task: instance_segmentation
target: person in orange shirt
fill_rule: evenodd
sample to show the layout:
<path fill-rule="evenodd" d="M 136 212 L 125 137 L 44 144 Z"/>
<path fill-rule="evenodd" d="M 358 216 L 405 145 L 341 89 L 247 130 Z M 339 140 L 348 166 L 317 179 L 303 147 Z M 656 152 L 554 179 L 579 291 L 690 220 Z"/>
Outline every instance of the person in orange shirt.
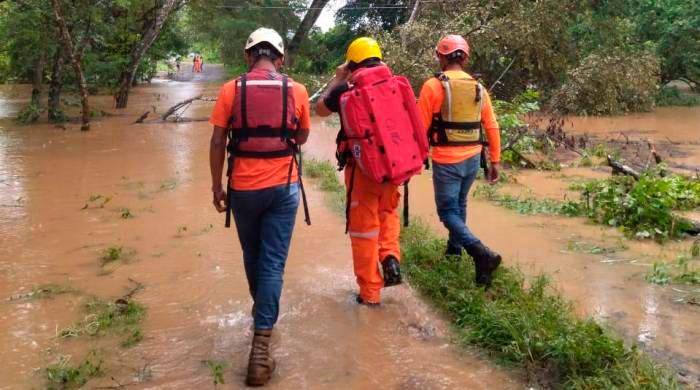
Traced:
<path fill-rule="evenodd" d="M 378 306 L 381 300 L 381 289 L 402 283 L 400 271 L 400 220 L 397 210 L 400 197 L 398 186 L 391 183 L 377 183 L 359 169 L 350 151 L 342 148 L 343 142 L 339 142 L 337 154 L 340 167 L 345 170 L 345 181 L 347 190 L 347 228 L 351 241 L 354 270 L 360 290 L 356 300 L 359 305 Z M 338 137 L 339 141 L 346 136 L 343 130 L 350 118 L 345 118 L 341 105 L 342 96 L 347 93 L 352 93 L 352 78 L 360 69 L 375 67 L 387 67 L 382 61 L 382 55 L 379 45 L 373 38 L 362 37 L 353 41 L 348 48 L 346 55 L 346 63 L 337 68 L 335 78 L 331 81 L 316 105 L 316 113 L 323 118 L 335 112 L 341 116 L 341 129 Z M 383 274 L 378 268 L 381 263 Z"/>
<path fill-rule="evenodd" d="M 271 377 L 276 365 L 269 352 L 270 336 L 278 317 L 284 270 L 296 217 L 300 192 L 303 198 L 303 185 L 300 178 L 298 157 L 300 145 L 306 142 L 310 127 L 310 115 L 307 90 L 304 86 L 279 72 L 284 60 L 283 40 L 273 29 L 261 28 L 251 34 L 245 46 L 245 58 L 249 68 L 247 72 L 222 87 L 209 122 L 214 126 L 210 148 L 210 162 L 212 181 L 213 203 L 218 212 L 226 212 L 227 226 L 232 212 L 234 218 L 240 243 L 243 250 L 243 260 L 249 288 L 253 301 L 254 332 L 246 382 L 252 386 L 264 385 Z M 222 184 L 223 168 L 227 149 L 229 154 L 227 191 Z M 308 212 L 305 208 L 308 223 Z"/>
<path fill-rule="evenodd" d="M 418 104 L 432 148 L 433 178 L 437 211 L 440 219 L 449 232 L 449 238 L 446 256 L 460 256 L 463 249 L 472 257 L 475 263 L 477 285 L 490 286 L 493 273 L 501 262 L 501 256 L 488 248 L 471 232 L 466 223 L 467 195 L 477 175 L 483 158 L 482 148 L 487 145 L 490 164 L 487 174 L 488 181 L 493 184 L 499 180 L 500 132 L 488 92 L 483 86 L 464 70 L 468 60 L 470 51 L 467 41 L 459 35 L 448 35 L 440 40 L 435 50 L 442 72 L 424 83 L 420 93 Z"/>

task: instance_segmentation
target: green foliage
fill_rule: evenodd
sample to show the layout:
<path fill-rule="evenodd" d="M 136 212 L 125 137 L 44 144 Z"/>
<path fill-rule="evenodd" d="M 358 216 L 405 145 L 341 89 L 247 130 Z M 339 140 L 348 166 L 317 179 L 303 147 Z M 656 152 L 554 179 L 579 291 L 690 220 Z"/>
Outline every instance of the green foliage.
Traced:
<path fill-rule="evenodd" d="M 304 174 L 311 178 L 316 180 L 320 188 L 324 191 L 331 193 L 331 197 L 327 199 L 334 210 L 339 212 L 344 210 L 345 206 L 345 188 L 338 178 L 337 170 L 327 161 L 311 160 L 304 162 Z"/>
<path fill-rule="evenodd" d="M 518 197 L 508 194 L 499 194 L 497 186 L 482 184 L 477 187 L 473 196 L 477 197 L 481 197 L 494 202 L 501 206 L 524 215 L 531 215 L 542 214 L 572 216 L 579 216 L 585 214 L 579 202 L 569 201 L 562 202 L 550 199 L 539 199 L 532 197 Z"/>
<path fill-rule="evenodd" d="M 101 263 L 103 266 L 107 264 L 121 259 L 124 252 L 124 248 L 120 246 L 112 246 L 104 249 L 101 257 Z"/>
<path fill-rule="evenodd" d="M 687 107 L 700 105 L 700 97 L 696 95 L 693 95 L 681 92 L 677 87 L 663 87 L 658 91 L 655 99 L 658 106 L 687 106 Z"/>
<path fill-rule="evenodd" d="M 654 284 L 665 285 L 670 283 L 696 285 L 700 284 L 700 269 L 692 265 L 690 259 L 686 256 L 682 255 L 677 257 L 675 263 L 656 262 L 652 265 L 652 269 L 647 273 L 646 278 L 647 281 Z"/>
<path fill-rule="evenodd" d="M 44 111 L 44 109 L 37 105 L 33 104 L 29 104 L 28 106 L 23 109 L 17 114 L 16 121 L 21 124 L 30 124 L 36 122 Z"/>
<path fill-rule="evenodd" d="M 213 360 L 206 360 L 202 362 L 210 371 L 212 378 L 214 386 L 217 386 L 221 384 L 225 384 L 224 375 L 224 370 L 228 367 L 228 363 L 223 361 Z"/>
<path fill-rule="evenodd" d="M 521 366 L 530 371 L 553 375 L 554 387 L 590 389 L 595 388 L 638 388 L 661 389 L 680 388 L 671 372 L 653 362 L 635 348 L 627 348 L 620 339 L 591 319 L 580 319 L 575 316 L 570 303 L 554 292 L 544 275 L 528 281 L 519 271 L 502 266 L 496 273 L 492 288 L 487 292 L 475 285 L 473 264 L 465 258 L 460 261 L 454 261 L 444 258 L 445 242 L 435 238 L 434 234 L 423 223 L 415 223 L 403 230 L 401 236 L 403 259 L 402 266 L 412 284 L 435 305 L 447 314 L 456 327 L 460 341 L 487 349 L 500 361 Z"/>
<path fill-rule="evenodd" d="M 555 109 L 564 113 L 572 113 L 588 115 L 604 115 L 643 111 L 649 111 L 654 107 L 656 91 L 658 83 L 659 63 L 655 55 L 645 51 L 630 53 L 621 52 L 607 53 L 593 53 L 582 60 L 581 64 L 568 72 L 568 79 L 555 94 L 551 103 Z"/>
<path fill-rule="evenodd" d="M 658 177 L 652 174 L 645 174 L 637 181 L 627 176 L 618 176 L 607 179 L 591 181 L 584 186 L 582 193 L 585 200 L 587 216 L 599 223 L 622 228 L 626 233 L 641 238 L 651 238 L 662 240 L 672 237 L 677 237 L 690 228 L 688 221 L 678 217 L 674 212 L 680 210 L 692 210 L 700 205 L 700 181 L 676 175 L 664 177 Z"/>
<path fill-rule="evenodd" d="M 84 320 L 71 327 L 65 328 L 58 333 L 62 337 L 67 338 L 83 336 L 102 336 L 109 334 L 126 335 L 121 343 L 122 347 L 127 348 L 139 343 L 143 338 L 142 332 L 140 326 L 146 312 L 146 308 L 139 303 L 132 300 L 118 299 L 115 303 L 93 298 L 85 306 L 86 315 Z"/>
<path fill-rule="evenodd" d="M 103 362 L 93 350 L 85 359 L 76 366 L 70 366 L 70 357 L 65 356 L 61 356 L 56 363 L 49 366 L 45 369 L 47 383 L 46 388 L 50 390 L 55 390 L 75 389 L 82 388 L 90 379 L 102 376 L 103 374 L 102 366 Z"/>

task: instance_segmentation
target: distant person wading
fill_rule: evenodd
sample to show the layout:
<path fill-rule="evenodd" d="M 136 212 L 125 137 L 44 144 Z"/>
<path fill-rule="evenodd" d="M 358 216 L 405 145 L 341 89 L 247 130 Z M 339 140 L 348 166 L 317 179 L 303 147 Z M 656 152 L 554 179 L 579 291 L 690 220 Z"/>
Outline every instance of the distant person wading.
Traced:
<path fill-rule="evenodd" d="M 253 305 L 254 331 L 246 381 L 250 386 L 261 386 L 268 382 L 275 368 L 275 362 L 270 355 L 270 338 L 278 318 L 283 276 L 301 193 L 303 189 L 299 175 L 299 146 L 305 143 L 309 134 L 310 120 L 307 89 L 279 71 L 284 61 L 283 39 L 273 29 L 261 28 L 251 34 L 245 46 L 245 58 L 249 68 L 248 72 L 225 84 L 220 91 L 210 122 L 214 127 L 210 150 L 213 202 L 218 212 L 225 213 L 228 226 L 231 213 L 234 218 L 240 243 L 243 250 L 243 261 Z M 227 148 L 229 153 L 227 190 L 221 184 Z"/>

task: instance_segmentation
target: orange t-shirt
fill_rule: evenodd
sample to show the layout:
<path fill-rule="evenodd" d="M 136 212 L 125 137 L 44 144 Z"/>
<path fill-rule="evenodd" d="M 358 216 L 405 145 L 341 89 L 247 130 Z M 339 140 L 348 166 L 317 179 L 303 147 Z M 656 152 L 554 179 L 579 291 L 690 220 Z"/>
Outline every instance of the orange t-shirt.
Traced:
<path fill-rule="evenodd" d="M 434 115 L 440 113 L 445 96 L 444 89 L 441 82 L 436 78 L 431 78 L 423 84 L 418 101 L 418 107 L 427 131 L 429 132 Z M 481 118 L 482 125 L 489 143 L 489 158 L 491 162 L 496 163 L 500 161 L 500 131 L 489 95 L 485 93 L 482 107 Z M 474 145 L 472 146 L 438 146 L 432 147 L 431 156 L 434 162 L 445 164 L 454 164 L 465 160 L 481 152 L 482 145 Z M 449 71 L 445 72 L 448 76 L 452 73 L 459 77 L 467 76 L 472 77 L 461 71 Z"/>
<path fill-rule="evenodd" d="M 231 187 L 235 190 L 258 190 L 288 183 L 289 165 L 292 161 L 291 157 L 265 158 L 236 157 L 230 181 Z M 227 128 L 231 117 L 236 90 L 236 79 L 228 82 L 221 88 L 209 122 L 214 126 Z M 295 114 L 298 119 L 298 129 L 308 131 L 310 127 L 310 113 L 308 92 L 304 85 L 294 81 L 292 85 L 295 104 Z M 291 183 L 299 181 L 296 168 L 292 172 Z"/>

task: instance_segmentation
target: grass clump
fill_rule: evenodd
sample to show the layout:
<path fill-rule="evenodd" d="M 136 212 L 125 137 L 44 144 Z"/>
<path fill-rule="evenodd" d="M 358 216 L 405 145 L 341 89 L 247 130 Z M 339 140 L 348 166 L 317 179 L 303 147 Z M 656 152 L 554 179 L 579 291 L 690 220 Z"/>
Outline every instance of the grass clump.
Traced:
<path fill-rule="evenodd" d="M 572 252 L 585 253 L 597 255 L 606 255 L 615 253 L 629 249 L 621 240 L 616 245 L 610 246 L 603 246 L 584 241 L 570 240 L 567 244 L 567 250 Z"/>
<path fill-rule="evenodd" d="M 119 299 L 114 302 L 110 302 L 94 298 L 85 305 L 86 316 L 84 320 L 73 326 L 60 331 L 59 336 L 66 338 L 84 336 L 102 336 L 108 334 L 126 335 L 121 344 L 125 348 L 135 345 L 143 339 L 142 332 L 140 326 L 142 321 L 145 316 L 146 310 L 144 306 L 137 302 L 132 300 Z"/>
<path fill-rule="evenodd" d="M 130 259 L 134 255 L 135 251 L 131 249 L 126 248 L 122 246 L 110 246 L 102 251 L 100 258 L 101 266 L 104 267 L 112 263 L 119 261 L 124 261 Z"/>
<path fill-rule="evenodd" d="M 557 387 L 590 389 L 595 388 L 641 388 L 660 389 L 679 388 L 674 375 L 655 363 L 635 348 L 627 348 L 622 341 L 591 319 L 579 319 L 574 315 L 571 304 L 552 290 L 546 277 L 540 276 L 528 282 L 519 271 L 505 267 L 496 272 L 493 286 L 487 293 L 474 284 L 474 269 L 471 261 L 451 261 L 444 258 L 445 242 L 436 238 L 424 224 L 417 222 L 402 231 L 403 268 L 410 282 L 438 307 L 447 313 L 456 327 L 460 341 L 487 349 L 501 362 L 522 366 L 532 374 L 545 375 Z"/>
<path fill-rule="evenodd" d="M 99 194 L 93 194 L 87 199 L 82 209 L 83 210 L 91 208 L 104 208 L 106 204 L 112 200 L 112 196 L 106 196 Z"/>
<path fill-rule="evenodd" d="M 210 370 L 214 386 L 217 386 L 221 384 L 225 384 L 224 376 L 224 372 L 228 365 L 225 361 L 211 360 L 206 360 L 201 362 Z"/>
<path fill-rule="evenodd" d="M 120 211 L 120 215 L 122 219 L 129 219 L 134 218 L 134 215 L 129 208 L 124 207 L 119 210 Z"/>
<path fill-rule="evenodd" d="M 50 390 L 57 389 L 77 389 L 83 387 L 90 379 L 104 375 L 103 374 L 102 366 L 103 362 L 93 350 L 84 360 L 77 365 L 73 366 L 70 363 L 70 357 L 65 356 L 61 356 L 56 363 L 48 366 L 45 371 L 47 383 L 46 388 Z"/>
<path fill-rule="evenodd" d="M 700 285 L 700 269 L 692 266 L 689 257 L 685 256 L 679 256 L 674 263 L 656 262 L 652 265 L 652 269 L 646 274 L 646 280 L 651 283 L 661 285 L 672 284 L 677 284 Z"/>
<path fill-rule="evenodd" d="M 490 185 L 483 184 L 478 186 L 474 193 L 474 197 L 480 197 L 496 203 L 501 206 L 514 211 L 520 214 L 526 215 L 545 214 L 554 215 L 577 216 L 584 214 L 579 203 L 574 201 L 566 201 L 562 202 L 550 199 L 540 199 L 532 197 L 520 197 L 507 194 L 502 194 L 498 193 L 498 187 Z"/>
<path fill-rule="evenodd" d="M 639 180 L 626 176 L 615 176 L 607 179 L 590 181 L 581 189 L 583 208 L 590 219 L 602 224 L 619 227 L 626 233 L 641 238 L 653 238 L 660 241 L 670 238 L 680 237 L 684 232 L 692 228 L 692 223 L 677 216 L 674 212 L 694 209 L 700 206 L 700 181 L 677 175 L 660 177 L 644 173 Z"/>
<path fill-rule="evenodd" d="M 329 162 L 312 159 L 304 162 L 304 174 L 312 179 L 317 180 L 319 188 L 324 191 L 331 193 L 331 197 L 328 198 L 329 203 L 334 211 L 344 211 L 346 199 L 345 198 L 345 187 L 338 178 L 337 170 Z"/>

